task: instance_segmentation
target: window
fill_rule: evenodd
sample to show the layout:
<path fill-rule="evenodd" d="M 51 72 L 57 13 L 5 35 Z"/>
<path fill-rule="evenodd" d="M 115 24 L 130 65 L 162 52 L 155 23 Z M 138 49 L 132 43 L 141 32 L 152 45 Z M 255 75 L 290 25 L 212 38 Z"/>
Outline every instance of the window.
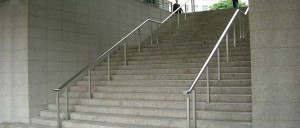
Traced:
<path fill-rule="evenodd" d="M 205 6 L 202 6 L 203 11 L 207 11 L 208 10 L 208 6 L 204 5 Z"/>
<path fill-rule="evenodd" d="M 200 11 L 198 5 L 195 5 L 195 11 Z"/>
<path fill-rule="evenodd" d="M 184 6 L 186 7 L 186 11 L 189 12 L 189 5 Z"/>

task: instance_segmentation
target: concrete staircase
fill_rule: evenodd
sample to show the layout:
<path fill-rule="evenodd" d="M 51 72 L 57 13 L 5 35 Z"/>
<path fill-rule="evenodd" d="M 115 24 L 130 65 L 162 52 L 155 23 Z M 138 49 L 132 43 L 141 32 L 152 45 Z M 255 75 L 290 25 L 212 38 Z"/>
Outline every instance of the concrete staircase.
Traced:
<path fill-rule="evenodd" d="M 62 120 L 62 126 L 66 128 L 187 128 L 186 113 L 186 96 L 182 92 L 188 89 L 202 66 L 235 10 L 224 10 L 220 11 L 214 11 L 191 14 L 187 15 L 188 22 L 182 21 L 179 31 L 175 22 L 177 19 L 173 16 L 172 35 L 169 34 L 169 24 L 163 25 L 159 33 L 159 44 L 149 45 L 150 39 L 145 40 L 140 53 L 138 52 L 136 47 L 132 47 L 127 50 L 128 59 L 128 65 L 124 67 L 122 47 L 111 55 L 111 81 L 107 81 L 107 62 L 103 62 L 92 71 L 92 83 L 93 99 L 88 99 L 88 87 L 87 76 L 83 76 L 82 80 L 77 81 L 77 85 L 71 87 L 69 92 L 70 114 L 71 120 Z M 249 38 L 243 39 L 238 39 L 237 46 L 233 48 L 232 33 L 230 35 L 230 46 L 229 50 L 230 62 L 226 62 L 225 43 L 221 45 L 221 80 L 217 80 L 217 59 L 215 56 L 209 65 L 211 93 L 211 103 L 206 103 L 206 75 L 203 75 L 197 86 L 197 128 L 251 128 L 252 115 L 251 96 L 251 88 L 250 47 Z M 30 127 L 52 127 L 56 126 L 56 104 L 48 104 L 48 110 L 40 111 L 40 117 L 35 117 L 31 119 L 33 125 Z M 64 109 L 64 97 L 61 97 L 61 117 L 65 118 Z M 248 22 L 246 19 L 246 30 L 248 34 Z M 180 15 L 182 20 L 184 15 Z"/>

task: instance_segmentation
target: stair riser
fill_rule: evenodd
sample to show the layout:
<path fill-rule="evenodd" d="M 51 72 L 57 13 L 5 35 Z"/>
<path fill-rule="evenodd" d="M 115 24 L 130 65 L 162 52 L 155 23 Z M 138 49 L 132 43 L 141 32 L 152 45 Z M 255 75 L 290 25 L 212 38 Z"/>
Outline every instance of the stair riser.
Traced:
<path fill-rule="evenodd" d="M 112 106 L 116 106 L 114 107 L 121 106 L 126 107 L 151 108 L 155 108 L 176 109 L 186 109 L 186 103 L 185 101 L 181 102 L 159 101 L 153 101 L 133 100 L 107 100 L 87 99 L 81 99 L 77 98 L 79 99 L 69 99 L 69 111 L 75 111 L 75 105 L 91 105 Z M 238 112 L 251 112 L 252 110 L 251 104 L 240 104 L 220 103 L 209 103 L 200 102 L 196 103 L 197 110 L 208 111 L 226 111 L 231 112 L 233 111 Z M 60 110 L 63 111 L 65 110 L 64 104 L 65 104 L 64 98 L 61 98 L 61 101 Z M 57 109 L 56 104 L 51 104 L 47 106 L 49 110 L 55 110 Z"/>
<path fill-rule="evenodd" d="M 146 70 L 140 69 L 142 70 L 110 70 L 110 74 L 113 75 L 134 75 L 151 74 L 195 74 L 199 73 L 200 69 L 150 69 Z M 242 68 L 244 67 L 238 68 L 232 68 L 222 67 L 221 69 L 221 73 L 250 73 L 251 71 L 251 69 L 249 68 Z M 92 74 L 90 75 L 95 76 L 106 75 L 109 73 L 106 71 L 92 71 Z M 211 68 L 210 70 L 209 68 L 209 73 L 216 73 L 219 71 L 215 68 Z"/>
<path fill-rule="evenodd" d="M 199 68 L 203 66 L 203 63 L 179 63 L 169 64 L 165 63 L 151 64 L 148 63 L 148 65 L 144 65 L 140 64 L 136 65 L 127 65 L 119 66 L 121 65 L 115 66 L 111 65 L 110 68 L 110 70 L 126 70 L 139 69 L 137 70 L 146 69 L 175 69 L 173 70 L 180 68 Z M 248 67 L 252 64 L 248 61 L 242 61 L 238 62 L 220 62 L 220 67 Z M 99 66 L 94 69 L 97 71 L 107 71 L 108 67 L 106 66 Z M 216 68 L 217 66 L 217 62 L 211 61 L 208 66 L 211 68 Z"/>
<path fill-rule="evenodd" d="M 176 94 L 178 95 L 172 94 L 174 95 L 166 94 L 162 94 L 140 93 L 142 94 L 134 93 L 93 93 L 93 97 L 95 98 L 114 99 L 123 99 L 142 100 L 156 100 L 179 101 L 184 101 L 186 100 L 186 96 L 182 94 L 182 95 Z M 227 95 L 211 94 L 210 97 L 211 101 L 214 102 L 224 102 L 243 103 L 247 103 L 251 102 L 251 95 Z M 88 97 L 88 93 L 82 92 L 69 92 L 69 97 L 86 98 Z M 200 102 L 206 101 L 206 95 L 204 94 L 200 94 L 202 95 L 197 95 L 196 100 Z"/>
<path fill-rule="evenodd" d="M 134 118 L 118 117 L 101 116 L 89 115 L 84 115 L 78 114 L 74 113 L 76 114 L 71 114 L 71 118 L 74 119 L 83 120 L 96 121 L 114 123 L 123 123 L 128 124 L 143 125 L 152 126 L 169 127 L 177 127 L 184 128 L 186 125 L 186 121 L 182 119 L 181 121 L 175 120 L 169 120 L 147 119 L 148 120 L 138 118 Z"/>
<path fill-rule="evenodd" d="M 136 93 L 134 92 L 145 93 L 181 93 L 184 91 L 182 90 L 186 90 L 189 88 L 175 87 L 170 88 L 156 87 L 121 87 L 123 86 L 115 87 L 103 87 L 95 86 L 93 87 L 92 88 L 92 92 L 117 92 Z M 212 88 L 214 87 L 210 88 L 210 93 L 213 94 L 251 94 L 251 88 Z M 86 86 L 74 86 L 70 88 L 70 91 L 75 92 L 86 92 L 88 91 L 88 87 Z M 202 94 L 206 94 L 206 88 L 202 87 L 198 89 L 197 88 L 197 93 Z"/>
<path fill-rule="evenodd" d="M 154 86 L 163 87 L 190 87 L 193 81 L 194 80 L 188 80 L 186 81 L 92 81 L 92 85 L 95 86 L 145 86 L 156 87 Z M 221 87 L 219 86 L 226 87 L 250 87 L 251 85 L 251 84 L 250 80 L 244 81 L 240 81 L 236 80 L 238 81 L 210 81 L 210 86 L 213 87 Z M 205 86 L 206 88 L 206 80 L 201 81 L 201 79 L 196 85 L 198 86 L 196 87 Z M 79 81 L 78 80 L 77 85 L 82 86 L 80 85 L 86 86 L 88 85 L 88 81 Z"/>
<path fill-rule="evenodd" d="M 167 55 L 184 54 L 196 54 L 194 53 L 199 54 L 199 53 L 204 54 L 208 54 L 212 51 L 208 50 L 205 50 L 193 49 L 192 50 L 188 50 L 174 51 L 162 51 L 152 52 L 148 52 L 132 53 L 134 52 L 130 53 L 127 53 L 127 55 L 128 57 L 133 56 L 145 56 L 162 55 Z M 250 51 L 246 51 L 247 50 L 243 51 L 229 51 L 229 55 L 231 56 L 244 55 L 244 56 L 246 55 L 250 55 Z M 116 54 L 111 54 L 111 57 L 122 57 L 124 56 L 124 52 L 119 52 Z M 226 55 L 226 51 L 224 50 L 220 50 L 220 55 L 222 56 Z"/>
<path fill-rule="evenodd" d="M 127 79 L 136 80 L 193 80 L 196 78 L 197 74 L 193 74 L 177 75 L 171 74 L 167 75 L 161 74 L 157 74 L 155 75 L 112 75 L 110 76 L 111 80 L 129 80 Z M 221 79 L 224 80 L 245 79 L 251 79 L 251 75 L 250 73 L 242 74 L 227 74 L 223 73 L 222 75 L 221 73 Z M 95 81 L 96 80 L 108 80 L 108 76 L 104 75 L 102 77 L 102 75 L 100 76 L 93 76 L 92 75 L 91 80 Z M 217 80 L 218 78 L 217 74 L 215 73 L 210 73 L 209 79 L 212 80 Z M 200 80 L 206 80 L 206 74 L 203 74 L 200 78 Z M 88 76 L 84 76 L 83 79 L 84 80 L 88 80 L 89 78 Z"/>

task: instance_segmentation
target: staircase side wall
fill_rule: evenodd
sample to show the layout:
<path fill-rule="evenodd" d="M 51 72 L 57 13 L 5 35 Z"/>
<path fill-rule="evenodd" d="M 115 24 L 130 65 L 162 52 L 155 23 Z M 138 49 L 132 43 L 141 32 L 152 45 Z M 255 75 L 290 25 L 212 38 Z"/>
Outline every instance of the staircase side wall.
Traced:
<path fill-rule="evenodd" d="M 47 108 L 47 104 L 55 102 L 55 93 L 51 90 L 60 86 L 90 62 L 98 55 L 105 51 L 131 31 L 145 20 L 149 18 L 160 20 L 169 15 L 169 12 L 143 4 L 135 0 L 29 0 L 29 43 L 28 41 L 29 51 L 29 87 L 30 113 L 31 117 L 37 116 L 40 110 L 43 110 Z M 126 40 L 129 44 L 133 44 L 137 45 L 137 34 L 135 34 Z M 142 38 L 146 38 L 149 34 L 150 30 L 149 26 L 142 28 Z"/>
<path fill-rule="evenodd" d="M 27 0 L 2 0 L 0 3 L 0 122 L 22 122 L 26 123 L 29 122 L 29 103 L 28 80 L 28 40 L 27 11 Z"/>
<path fill-rule="evenodd" d="M 252 80 L 253 106 L 253 128 L 300 128 L 300 57 L 300 14 L 299 16 L 300 8 L 300 0 L 284 0 L 286 1 L 278 0 L 250 0 L 250 19 L 251 41 Z"/>

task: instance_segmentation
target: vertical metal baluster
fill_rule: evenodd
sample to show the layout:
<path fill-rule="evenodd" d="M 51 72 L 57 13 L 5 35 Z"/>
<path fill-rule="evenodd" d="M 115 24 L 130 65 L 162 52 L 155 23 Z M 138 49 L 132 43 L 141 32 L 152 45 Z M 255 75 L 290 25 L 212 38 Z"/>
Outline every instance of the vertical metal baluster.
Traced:
<path fill-rule="evenodd" d="M 218 80 L 221 80 L 221 76 L 220 67 L 220 52 L 218 51 L 220 51 L 218 47 L 217 52 L 217 56 L 218 70 Z"/>
<path fill-rule="evenodd" d="M 157 24 L 157 45 L 159 42 L 159 24 Z"/>
<path fill-rule="evenodd" d="M 57 93 L 56 103 L 57 105 L 57 128 L 61 128 L 60 117 L 60 112 L 59 103 L 60 103 L 59 99 L 59 95 L 60 91 L 59 90 L 55 90 Z"/>
<path fill-rule="evenodd" d="M 172 34 L 172 20 L 171 19 L 173 18 L 168 19 L 171 21 L 169 21 L 170 23 L 170 37 Z"/>
<path fill-rule="evenodd" d="M 189 94 L 187 94 L 187 124 L 188 128 L 190 128 L 190 101 Z"/>
<path fill-rule="evenodd" d="M 108 62 L 108 73 L 107 78 L 108 76 L 108 81 L 112 80 L 110 78 L 110 54 L 108 52 L 107 64 Z"/>
<path fill-rule="evenodd" d="M 209 77 L 209 68 L 208 65 L 206 69 L 207 79 L 207 101 L 209 104 L 210 100 L 210 90 Z"/>
<path fill-rule="evenodd" d="M 177 16 L 178 20 L 177 18 L 178 24 L 177 25 L 179 26 L 177 26 L 179 30 L 180 25 L 179 27 L 180 17 L 179 13 L 178 11 Z"/>
<path fill-rule="evenodd" d="M 185 3 L 185 22 L 187 22 L 187 5 Z"/>
<path fill-rule="evenodd" d="M 240 38 L 242 38 L 242 13 L 240 13 L 239 15 L 240 27 L 239 25 L 240 29 Z"/>
<path fill-rule="evenodd" d="M 153 35 L 152 22 L 150 22 L 151 26 L 150 24 L 151 28 L 150 27 L 151 30 L 151 46 L 153 43 Z"/>
<path fill-rule="evenodd" d="M 228 44 L 229 46 L 228 39 L 228 33 L 226 33 L 226 50 L 227 62 L 229 62 L 229 47 Z"/>
<path fill-rule="evenodd" d="M 124 64 L 126 67 L 127 63 L 127 49 L 126 42 L 124 42 Z M 152 38 L 151 41 L 152 43 Z"/>
<path fill-rule="evenodd" d="M 193 94 L 193 124 L 194 128 L 198 128 L 195 126 L 197 126 L 196 121 L 196 89 L 194 88 L 192 92 Z"/>
<path fill-rule="evenodd" d="M 91 71 L 92 73 L 91 69 L 91 67 L 88 72 L 89 76 L 88 84 L 89 90 L 89 99 L 93 98 L 92 97 L 91 88 L 91 78 L 92 80 Z"/>
<path fill-rule="evenodd" d="M 69 112 L 68 108 L 69 104 L 68 97 L 69 88 L 67 85 L 66 90 L 66 100 L 65 98 L 66 102 L 66 109 L 65 107 L 66 115 L 66 120 L 69 120 Z"/>
<path fill-rule="evenodd" d="M 139 52 L 141 52 L 141 32 L 139 27 L 138 31 L 139 37 Z"/>
<path fill-rule="evenodd" d="M 236 24 L 234 20 L 233 25 L 233 37 L 234 43 L 234 47 L 236 47 Z"/>
<path fill-rule="evenodd" d="M 243 15 L 242 18 L 242 22 L 243 28 L 242 26 L 243 30 L 243 38 L 245 38 L 245 16 L 247 15 Z"/>

